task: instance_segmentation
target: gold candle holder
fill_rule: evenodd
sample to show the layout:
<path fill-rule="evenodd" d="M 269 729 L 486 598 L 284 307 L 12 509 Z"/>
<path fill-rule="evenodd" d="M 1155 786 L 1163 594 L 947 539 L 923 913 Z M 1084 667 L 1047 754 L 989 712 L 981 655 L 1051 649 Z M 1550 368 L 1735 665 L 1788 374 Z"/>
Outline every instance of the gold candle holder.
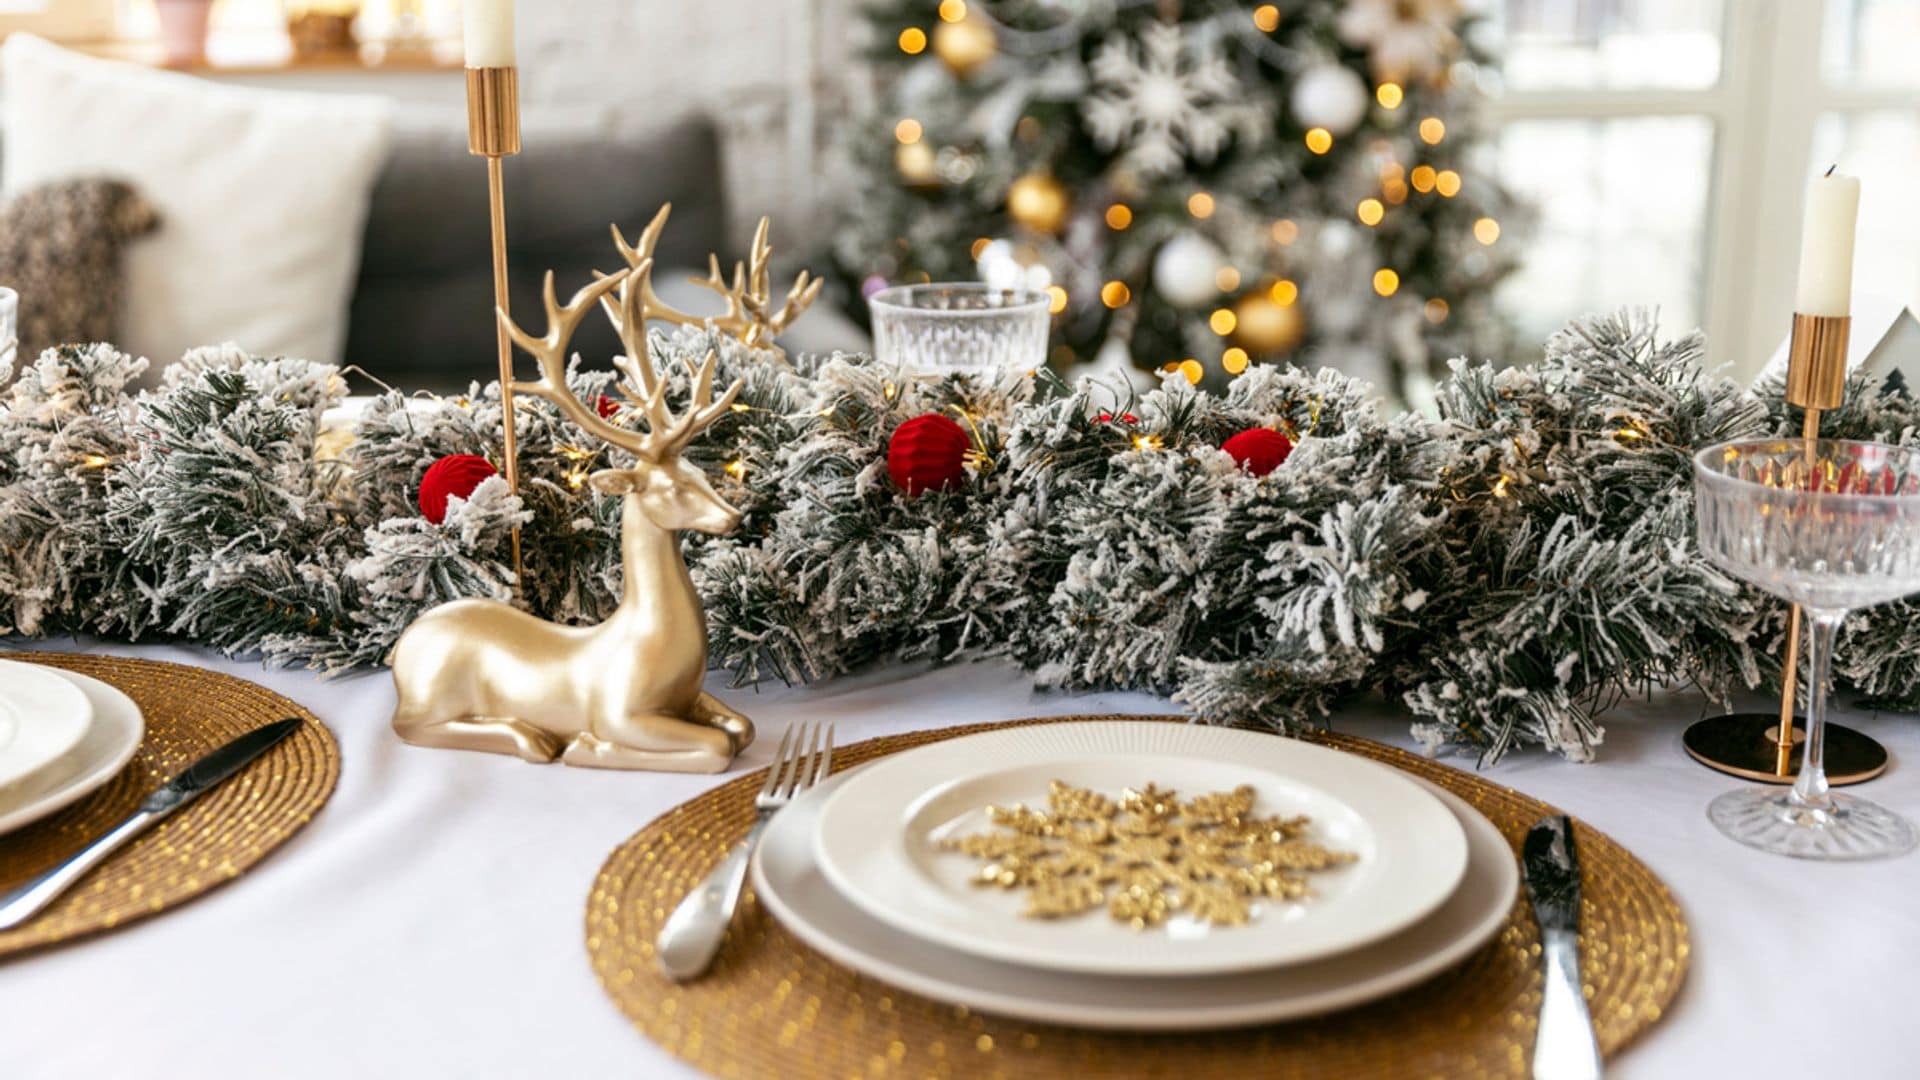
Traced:
<path fill-rule="evenodd" d="M 1796 779 L 1804 735 L 1795 729 L 1802 620 L 1801 608 L 1792 604 L 1783 666 L 1781 702 L 1777 713 L 1737 713 L 1703 719 L 1687 729 L 1682 740 L 1687 752 L 1699 762 L 1724 773 L 1764 782 L 1788 784 Z M 1818 437 L 1821 411 L 1838 407 L 1844 398 L 1851 319 L 1846 316 L 1819 316 L 1794 313 L 1784 401 L 1804 410 L 1802 437 L 1810 446 Z M 1830 785 L 1856 784 L 1881 774 L 1889 763 L 1885 749 L 1865 734 L 1830 722 L 1826 726 L 1824 756 Z"/>
<path fill-rule="evenodd" d="M 465 69 L 468 107 L 470 153 L 487 159 L 494 297 L 498 314 L 494 317 L 498 346 L 498 369 L 503 418 L 503 471 L 511 492 L 518 495 L 516 428 L 514 408 L 512 346 L 504 317 L 510 314 L 505 227 L 503 157 L 520 153 L 521 148 L 516 67 L 469 67 Z M 521 586 L 522 568 L 520 533 L 517 525 L 511 531 L 511 547 L 517 591 Z"/>

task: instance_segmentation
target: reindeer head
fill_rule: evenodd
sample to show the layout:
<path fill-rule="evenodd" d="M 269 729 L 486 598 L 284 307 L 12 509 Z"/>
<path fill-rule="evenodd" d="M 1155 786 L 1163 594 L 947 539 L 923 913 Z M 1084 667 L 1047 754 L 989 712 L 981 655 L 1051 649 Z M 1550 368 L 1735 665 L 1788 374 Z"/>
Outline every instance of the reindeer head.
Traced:
<path fill-rule="evenodd" d="M 636 498 L 643 513 L 658 527 L 671 531 L 691 530 L 716 535 L 728 534 L 738 523 L 741 513 L 716 492 L 701 469 L 676 456 L 667 463 L 655 463 L 643 460 L 632 468 L 609 468 L 598 470 L 588 477 L 588 483 L 597 492 Z"/>
<path fill-rule="evenodd" d="M 511 391 L 546 399 L 586 433 L 631 453 L 637 460 L 632 467 L 599 469 L 588 478 L 594 491 L 627 497 L 660 529 L 724 534 L 736 526 L 741 513 L 715 492 L 703 472 L 680 456 L 687 443 L 726 412 L 743 385 L 738 379 L 715 401 L 712 387 L 717 355 L 710 350 L 695 373 L 692 397 L 686 410 L 677 417 L 667 409 L 665 398 L 669 383 L 655 368 L 646 341 L 646 298 L 651 295 L 651 259 L 647 257 L 622 275 L 603 275 L 563 305 L 557 301 L 552 272 L 545 277 L 543 300 L 549 321 L 546 334 L 536 338 L 520 328 L 503 311 L 498 314 L 514 341 L 537 360 L 542 376 L 537 382 L 513 381 Z M 624 397 L 644 415 L 649 429 L 643 433 L 629 430 L 604 418 L 567 388 L 566 348 L 582 319 L 597 305 L 604 307 L 620 336 L 626 353 L 614 360 Z"/>

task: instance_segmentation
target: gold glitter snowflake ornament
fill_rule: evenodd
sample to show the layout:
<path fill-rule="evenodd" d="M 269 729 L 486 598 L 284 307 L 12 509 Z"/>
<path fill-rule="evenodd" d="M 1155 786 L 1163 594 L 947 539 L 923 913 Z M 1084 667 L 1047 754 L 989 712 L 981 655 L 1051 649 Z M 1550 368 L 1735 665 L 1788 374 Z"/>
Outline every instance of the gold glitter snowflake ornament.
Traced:
<path fill-rule="evenodd" d="M 1056 780 L 1051 783 L 1046 811 L 1019 806 L 986 808 L 990 819 L 1000 830 L 944 840 L 941 846 L 986 861 L 974 877 L 976 883 L 1026 891 L 1026 917 L 1053 918 L 1078 915 L 1104 905 L 1112 917 L 1139 929 L 1158 926 L 1178 912 L 1216 926 L 1246 925 L 1256 899 L 1295 900 L 1310 894 L 1306 875 L 1350 863 L 1355 855 L 1329 849 L 1305 839 L 1309 818 L 1253 817 L 1255 793 L 1249 785 L 1181 802 L 1176 793 L 1153 786 L 1124 790 L 1118 800 Z"/>

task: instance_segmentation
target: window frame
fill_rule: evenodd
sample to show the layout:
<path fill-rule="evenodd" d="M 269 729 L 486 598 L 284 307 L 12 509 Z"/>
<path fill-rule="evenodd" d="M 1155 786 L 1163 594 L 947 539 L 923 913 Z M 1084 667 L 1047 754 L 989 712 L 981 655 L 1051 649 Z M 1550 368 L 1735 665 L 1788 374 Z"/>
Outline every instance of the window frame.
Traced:
<path fill-rule="evenodd" d="M 1817 169 L 1810 159 L 1816 126 L 1823 115 L 1920 108 L 1920 88 L 1832 83 L 1822 67 L 1829 0 L 1722 0 L 1722 48 L 1719 78 L 1712 86 L 1697 88 L 1508 90 L 1487 100 L 1484 112 L 1496 131 L 1522 120 L 1593 120 L 1694 115 L 1706 119 L 1714 130 L 1700 300 L 1709 342 L 1709 362 L 1744 380 L 1759 372 L 1789 331 L 1806 181 Z M 1692 329 L 1668 325 L 1669 334 Z"/>

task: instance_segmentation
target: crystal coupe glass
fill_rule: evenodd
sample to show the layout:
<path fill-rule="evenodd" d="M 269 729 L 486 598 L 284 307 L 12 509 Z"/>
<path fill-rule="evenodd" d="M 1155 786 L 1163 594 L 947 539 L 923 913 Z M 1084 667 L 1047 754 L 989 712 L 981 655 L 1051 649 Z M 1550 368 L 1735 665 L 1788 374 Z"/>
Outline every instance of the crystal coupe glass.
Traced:
<path fill-rule="evenodd" d="M 1865 859 L 1905 853 L 1920 839 L 1910 821 L 1872 802 L 1830 791 L 1822 759 L 1828 687 L 1836 633 L 1847 612 L 1920 592 L 1920 450 L 1863 442 L 1801 439 L 1730 442 L 1702 449 L 1694 456 L 1698 544 L 1713 564 L 1770 594 L 1801 605 L 1810 623 L 1812 675 L 1803 766 L 1792 789 L 1748 788 L 1721 795 L 1710 804 L 1709 817 L 1727 836 L 1767 852 L 1813 859 Z"/>
<path fill-rule="evenodd" d="M 1051 302 L 1047 293 L 1032 290 L 998 288 L 976 283 L 935 283 L 884 288 L 869 297 L 876 358 L 880 363 L 901 365 L 911 371 L 939 374 L 952 372 L 1031 371 L 1046 364 Z"/>

